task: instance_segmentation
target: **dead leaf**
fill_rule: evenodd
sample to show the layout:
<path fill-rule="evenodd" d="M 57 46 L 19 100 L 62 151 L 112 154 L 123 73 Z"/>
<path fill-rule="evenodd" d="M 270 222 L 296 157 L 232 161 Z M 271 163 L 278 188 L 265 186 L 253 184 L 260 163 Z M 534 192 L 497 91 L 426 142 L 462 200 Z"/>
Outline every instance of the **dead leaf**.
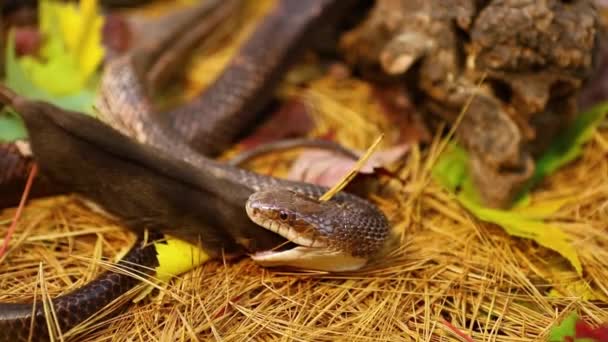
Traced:
<path fill-rule="evenodd" d="M 337 182 L 354 167 L 357 161 L 350 158 L 331 151 L 323 150 L 310 150 L 303 153 L 297 158 L 288 175 L 288 179 L 307 182 L 323 186 L 333 186 Z M 370 174 L 374 172 L 374 168 L 382 167 L 397 161 L 402 158 L 409 151 L 409 145 L 404 144 L 379 151 L 372 155 L 359 172 L 365 174 Z"/>

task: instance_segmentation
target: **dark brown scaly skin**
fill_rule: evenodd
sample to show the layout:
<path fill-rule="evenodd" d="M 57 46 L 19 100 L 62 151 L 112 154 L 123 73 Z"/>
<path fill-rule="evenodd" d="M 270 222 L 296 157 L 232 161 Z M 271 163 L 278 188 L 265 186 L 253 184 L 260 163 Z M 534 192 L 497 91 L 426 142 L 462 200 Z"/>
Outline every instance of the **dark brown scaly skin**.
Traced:
<path fill-rule="evenodd" d="M 122 219 L 125 224 L 136 231 L 145 228 L 161 230 L 193 243 L 199 243 L 212 257 L 219 256 L 224 252 L 231 254 L 243 253 L 243 249 L 228 242 L 235 241 L 248 252 L 267 250 L 284 240 L 250 222 L 244 208 L 249 196 L 256 192 L 278 188 L 295 191 L 318 199 L 328 188 L 307 183 L 290 181 L 262 175 L 219 162 L 199 154 L 184 143 L 171 131 L 158 126 L 148 144 L 141 144 L 93 118 L 77 113 L 64 110 L 46 103 L 30 101 L 11 93 L 12 106 L 24 117 L 30 136 L 30 142 L 41 172 L 54 182 L 97 203 L 110 213 Z M 331 201 L 350 205 L 353 215 L 366 212 L 371 224 L 364 224 L 360 232 L 352 232 L 354 236 L 365 233 L 366 227 L 374 230 L 385 223 L 378 209 L 367 201 L 347 193 L 338 193 Z M 383 239 L 372 241 L 357 247 L 357 255 L 368 256 L 378 251 Z M 11 92 L 6 88 L 0 87 L 0 96 Z M 344 236 L 336 240 L 346 242 L 353 236 Z"/>
<path fill-rule="evenodd" d="M 184 61 L 197 40 L 201 39 L 234 12 L 235 7 L 240 4 L 241 0 L 208 0 L 181 15 L 180 25 L 174 25 L 158 35 L 158 39 L 153 41 L 140 43 L 127 54 L 111 61 L 104 69 L 100 84 L 96 107 L 102 120 L 109 123 L 115 128 L 145 143 L 144 137 L 154 124 L 150 122 L 150 113 L 155 112 L 150 94 L 156 92 L 161 85 L 171 74 L 175 73 L 180 64 L 175 61 Z"/>
<path fill-rule="evenodd" d="M 276 187 L 290 189 L 316 197 L 324 193 L 327 189 L 308 184 L 279 180 L 217 163 L 198 154 L 180 141 L 181 136 L 170 134 L 168 127 L 153 121 L 151 106 L 137 78 L 118 71 L 117 76 L 127 75 L 128 83 L 117 83 L 118 93 L 105 94 L 104 107 L 126 115 L 128 122 L 131 112 L 143 113 L 128 124 L 140 129 L 122 129 L 140 140 L 187 161 L 190 165 L 138 144 L 90 118 L 64 111 L 49 105 L 18 100 L 13 106 L 25 117 L 34 151 L 43 174 L 53 181 L 100 204 L 109 212 L 124 220 L 127 226 L 136 230 L 176 228 L 169 233 L 191 242 L 199 242 L 213 257 L 225 252 L 231 255 L 271 249 L 285 240 L 253 224 L 245 214 L 244 203 L 253 192 Z M 202 119 L 206 126 L 201 125 L 187 138 L 203 152 L 213 154 L 227 146 L 243 128 L 242 123 L 253 120 L 255 114 L 271 97 L 280 75 L 293 55 L 290 51 L 298 47 L 307 36 L 312 25 L 352 1 L 304 1 L 284 0 L 267 18 L 225 72 L 202 96 L 195 104 L 178 109 L 180 121 L 167 122 L 181 133 L 185 121 L 194 124 Z M 349 203 L 357 214 L 379 218 L 370 220 L 368 227 L 338 241 L 349 248 L 357 247 L 355 253 L 360 256 L 372 255 L 380 249 L 388 234 L 386 218 L 368 202 L 348 194 L 338 194 L 332 201 Z M 9 327 L 18 327 L 18 320 L 25 312 L 0 305 L 0 311 L 9 316 L 2 323 Z M 216 134 L 223 131 L 223 138 L 203 139 L 204 134 Z M 191 115 L 201 108 L 211 110 L 210 114 Z M 368 239 L 368 244 L 356 246 L 353 241 Z M 71 323 L 76 324 L 87 317 L 72 317 Z M 222 125 L 235 125 L 234 129 L 221 130 Z M 89 292 L 92 302 L 99 293 Z M 255 54 L 267 48 L 273 53 Z M 139 92 L 139 97 L 129 97 L 132 91 Z M 214 127 L 212 132 L 204 132 L 205 127 Z M 205 148 L 205 143 L 220 146 Z M 72 170 L 69 165 L 78 165 L 78 170 Z M 78 316 L 73 311 L 64 314 Z M 297 29 L 288 29 L 293 24 Z"/>
<path fill-rule="evenodd" d="M 161 78 L 172 71 L 169 67 L 172 62 L 166 62 L 165 70 L 154 65 L 155 62 L 162 63 L 165 59 L 162 51 L 170 50 L 170 45 L 181 33 L 194 25 L 197 21 L 206 20 L 205 15 L 213 14 L 211 19 L 215 23 L 224 18 L 230 10 L 226 4 L 219 6 L 223 1 L 213 0 L 207 0 L 204 5 L 196 6 L 194 10 L 179 10 L 175 13 L 168 15 L 175 21 L 175 25 L 170 25 L 168 30 L 155 31 L 156 39 L 150 39 L 137 46 L 133 55 L 137 56 L 136 60 L 128 58 L 129 67 L 111 68 L 105 72 L 106 76 L 114 70 L 130 72 L 136 68 L 153 68 L 158 71 L 156 76 Z M 0 143 L 0 208 L 14 207 L 19 204 L 20 197 L 25 187 L 29 169 L 33 162 L 32 157 L 22 155 L 14 143 Z M 64 193 L 66 190 L 47 180 L 42 174 L 35 179 L 28 198 L 30 199 Z M 118 89 L 116 95 L 121 96 L 129 93 L 129 83 L 123 88 Z M 144 104 L 146 100 L 137 101 L 137 98 L 132 98 L 134 107 L 128 109 L 137 111 L 137 103 Z M 140 88 L 137 80 L 133 79 L 136 88 Z M 127 98 L 121 97 L 123 104 L 128 102 Z M 111 65 L 118 65 L 123 62 L 115 61 Z M 174 59 L 179 60 L 184 57 L 177 55 Z M 131 120 L 135 121 L 138 117 L 133 116 Z M 182 47 L 185 51 L 189 46 Z M 168 26 L 163 22 L 163 27 Z"/>
<path fill-rule="evenodd" d="M 110 212 L 121 218 L 125 225 L 135 230 L 175 227 L 180 230 L 172 232 L 177 236 L 195 243 L 200 239 L 207 251 L 217 257 L 223 249 L 228 254 L 236 255 L 243 252 L 223 230 L 210 227 L 222 218 L 213 211 L 221 210 L 224 206 L 223 202 L 209 201 L 210 194 L 197 189 L 198 175 L 198 171 L 191 167 L 182 169 L 183 163 L 164 159 L 162 155 L 121 135 L 100 122 L 84 115 L 66 112 L 49 105 L 30 102 L 21 102 L 13 105 L 25 119 L 34 153 L 41 172 L 54 183 L 64 185 L 69 191 L 81 194 L 104 206 Z M 60 313 L 69 323 L 63 330 L 83 321 L 106 304 L 106 297 L 114 298 L 122 293 L 86 290 L 99 286 L 94 282 L 85 286 L 78 294 L 87 296 L 86 301 L 92 305 L 92 312 L 73 308 Z M 31 313 L 19 305 L 0 304 L 0 326 L 3 332 L 11 330 L 14 335 L 27 336 L 22 323 Z M 280 244 L 283 240 L 260 229 L 256 234 L 253 229 L 248 237 L 266 248 Z M 243 215 L 232 217 L 233 223 L 243 229 L 252 228 Z M 69 294 L 54 300 L 64 303 L 71 303 L 75 294 Z M 143 259 L 145 266 L 154 266 L 148 259 Z M 42 335 L 35 340 L 47 340 L 46 336 Z M 129 284 L 127 279 L 119 278 L 122 283 Z M 233 195 L 239 189 L 233 189 Z M 24 304 L 30 308 L 32 304 Z"/>
<path fill-rule="evenodd" d="M 17 206 L 20 200 L 19 194 L 23 193 L 29 172 L 34 162 L 33 158 L 22 155 L 17 146 L 13 143 L 0 143 L 0 208 L 12 207 Z M 30 192 L 28 198 L 34 198 L 59 194 L 65 191 L 46 179 L 47 178 L 43 177 L 36 177 Z"/>
<path fill-rule="evenodd" d="M 256 30 L 240 50 L 237 56 L 217 80 L 196 99 L 165 116 L 170 121 L 166 125 L 176 128 L 189 141 L 194 143 L 196 149 L 206 155 L 213 155 L 229 146 L 240 132 L 247 129 L 259 114 L 259 110 L 270 100 L 283 72 L 307 45 L 317 27 L 330 22 L 357 1 L 351 0 L 312 0 L 308 1 L 284 0 L 262 21 L 260 28 Z M 105 68 L 101 83 L 101 97 L 97 104 L 101 117 L 121 131 L 132 133 L 142 142 L 146 142 L 145 138 L 154 127 L 149 127 L 149 113 L 154 112 L 151 102 L 146 95 L 145 82 L 148 78 L 145 71 L 154 70 L 161 74 L 154 65 L 155 58 L 163 57 L 161 52 L 167 49 L 173 40 L 199 20 L 204 19 L 211 22 L 207 28 L 211 29 L 230 13 L 230 7 L 238 4 L 239 0 L 229 0 L 220 6 L 222 1 L 209 1 L 193 10 L 189 17 L 181 18 L 182 23 L 174 27 L 156 42 L 137 47 L 131 54 L 114 60 Z M 0 192 L 3 192 L 4 206 L 17 204 L 26 174 L 9 173 L 0 168 Z M 37 182 L 32 190 L 31 198 L 59 193 L 61 189 L 55 189 L 51 183 L 41 189 Z M 175 63 L 167 62 L 167 68 L 175 67 Z M 174 56 L 175 61 L 184 58 L 180 55 Z M 0 164 L 10 162 L 0 159 Z M 201 30 L 200 35 L 204 35 L 207 31 Z M 155 119 L 162 120 L 159 114 Z"/>
<path fill-rule="evenodd" d="M 19 196 L 14 196 L 24 189 L 28 173 L 33 163 L 33 160 L 22 155 L 15 144 L 9 143 L 0 143 L 0 171 L 0 184 L 2 184 L 2 192 L 0 195 L 0 206 L 5 207 L 18 204 Z"/>
<path fill-rule="evenodd" d="M 348 0 L 285 0 L 279 2 L 277 7 L 265 18 L 216 81 L 196 99 L 175 110 L 166 117 L 177 132 L 198 151 L 206 155 L 214 155 L 224 150 L 246 129 L 252 125 L 262 109 L 273 98 L 273 92 L 287 69 L 308 45 L 314 34 L 322 25 L 343 14 L 356 1 Z"/>
<path fill-rule="evenodd" d="M 57 322 L 62 333 L 66 332 L 72 327 L 94 314 L 139 283 L 138 279 L 128 275 L 124 272 L 106 271 L 89 284 L 66 295 L 60 296 L 52 300 L 52 305 L 57 318 Z M 31 341 L 49 340 L 49 334 L 42 300 L 35 303 L 21 304 L 2 304 L 0 312 L 0 341 L 28 341 L 31 332 Z M 156 267 L 158 263 L 155 247 L 151 244 L 143 245 L 144 240 L 140 238 L 136 243 L 134 248 L 115 266 L 121 269 L 142 276 L 150 273 L 150 267 Z M 32 316 L 35 318 L 32 327 Z M 148 238 L 158 238 L 153 235 Z M 35 304 L 35 312 L 32 311 Z M 148 265 L 144 267 L 138 265 Z"/>
<path fill-rule="evenodd" d="M 305 183 L 289 181 L 261 175 L 214 161 L 196 153 L 168 131 L 159 129 L 155 134 L 166 134 L 161 137 L 152 136 L 151 143 L 158 143 L 160 148 L 141 144 L 93 118 L 82 114 L 63 110 L 47 103 L 28 101 L 14 94 L 4 87 L 0 87 L 0 100 L 10 103 L 24 118 L 30 137 L 32 148 L 41 172 L 54 182 L 98 204 L 133 230 L 140 231 L 144 228 L 166 232 L 188 241 L 200 244 L 211 257 L 237 256 L 245 252 L 267 251 L 283 243 L 284 239 L 252 222 L 245 211 L 245 204 L 253 193 L 280 188 L 317 198 L 326 192 L 327 188 Z M 337 217 L 340 221 L 339 228 L 332 231 L 324 228 L 323 234 L 332 239 L 332 247 L 347 251 L 357 257 L 371 257 L 382 251 L 389 234 L 388 224 L 383 214 L 369 202 L 348 193 L 339 193 L 329 201 L 349 210 Z M 19 307 L 0 305 L 0 311 L 6 318 L 1 324 L 15 330 L 21 327 L 20 320 L 26 312 Z M 66 311 L 69 322 L 80 322 L 85 318 L 76 311 Z M 100 296 L 100 292 L 86 292 L 92 296 Z M 97 303 L 96 298 L 89 298 L 92 303 Z"/>
<path fill-rule="evenodd" d="M 181 138 L 202 154 L 212 156 L 226 149 L 245 130 L 251 127 L 263 108 L 273 98 L 273 92 L 287 69 L 310 43 L 316 32 L 325 24 L 344 14 L 346 9 L 358 2 L 354 0 L 282 0 L 262 21 L 219 77 L 196 99 L 168 113 L 156 113 L 155 121 L 165 121 L 164 125 L 176 130 Z M 145 48 L 108 65 L 101 82 L 102 97 L 97 106 L 109 122 L 122 131 L 133 132 L 141 142 L 148 131 L 149 113 L 154 111 L 141 80 L 147 79 L 145 64 L 151 62 L 146 57 L 153 54 Z"/>
<path fill-rule="evenodd" d="M 138 45 L 132 55 L 137 58 L 121 59 L 129 62 L 128 66 L 123 66 L 120 61 L 115 61 L 103 72 L 107 75 L 117 68 L 118 73 L 123 71 L 127 73 L 132 72 L 137 68 L 160 70 L 155 77 L 166 77 L 167 73 L 174 71 L 169 68 L 173 62 L 166 62 L 163 52 L 170 50 L 171 44 L 176 38 L 182 36 L 184 31 L 191 27 L 198 21 L 211 21 L 216 24 L 223 19 L 230 12 L 230 8 L 220 0 L 207 0 L 202 5 L 196 6 L 194 10 L 179 10 L 166 17 L 172 21 L 167 23 L 162 21 L 158 24 L 167 29 L 162 31 L 155 30 L 152 34 L 156 36 L 156 40 L 147 40 Z M 22 193 L 28 176 L 28 171 L 33 161 L 30 157 L 21 154 L 14 143 L 0 143 L 0 208 L 12 207 L 18 205 Z M 29 195 L 29 199 L 64 193 L 65 190 L 46 180 L 42 175 L 35 179 Z M 136 107 L 142 107 L 147 110 L 145 98 L 137 98 L 130 96 L 131 102 L 121 97 L 121 106 L 117 109 L 119 113 L 133 112 L 124 105 L 127 103 Z M 141 88 L 137 80 L 133 79 L 133 84 L 116 83 L 108 87 L 117 87 L 115 95 L 128 94 L 132 84 L 135 90 Z M 164 60 L 166 65 L 164 69 L 156 67 L 155 62 L 162 63 Z M 172 52 L 167 53 L 174 56 L 173 60 L 179 60 L 183 57 Z M 137 121 L 140 117 L 126 116 L 133 122 Z M 122 120 L 120 113 L 113 121 Z M 188 50 L 191 46 L 182 46 L 182 50 Z M 204 18 L 210 14 L 212 18 Z M 122 65 L 118 68 L 112 66 Z M 190 42 L 192 46 L 196 42 Z M 101 105 L 99 109 L 105 109 Z"/>

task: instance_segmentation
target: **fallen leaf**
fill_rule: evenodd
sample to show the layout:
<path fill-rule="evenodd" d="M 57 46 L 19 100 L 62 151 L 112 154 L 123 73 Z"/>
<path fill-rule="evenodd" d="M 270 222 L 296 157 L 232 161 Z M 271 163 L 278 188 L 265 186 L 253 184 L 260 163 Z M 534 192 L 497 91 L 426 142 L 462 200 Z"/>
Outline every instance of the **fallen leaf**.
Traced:
<path fill-rule="evenodd" d="M 30 27 L 19 27 L 15 29 L 15 51 L 18 56 L 29 55 L 34 55 L 38 52 L 42 42 L 41 36 L 38 29 Z"/>
<path fill-rule="evenodd" d="M 332 151 L 322 150 L 309 150 L 302 153 L 295 161 L 287 177 L 288 179 L 306 182 L 329 187 L 335 184 L 354 167 L 357 161 L 345 156 Z M 374 153 L 359 171 L 360 173 L 369 174 L 373 173 L 375 168 L 390 164 L 400 159 L 406 154 L 409 149 L 409 145 L 403 144 Z"/>
<path fill-rule="evenodd" d="M 79 91 L 87 86 L 94 72 L 99 66 L 103 57 L 103 48 L 101 38 L 103 19 L 97 12 L 97 0 L 81 0 L 78 10 L 73 4 L 44 0 L 39 3 L 39 29 L 45 40 L 40 51 L 40 59 L 29 56 L 25 56 L 19 61 L 34 84 L 54 95 L 68 95 Z"/>
<path fill-rule="evenodd" d="M 210 257 L 200 248 L 196 246 L 179 239 L 169 238 L 161 242 L 155 243 L 159 265 L 156 269 L 156 277 L 162 281 L 167 281 L 175 276 L 179 275 L 196 267 L 207 261 Z"/>
<path fill-rule="evenodd" d="M 158 265 L 155 270 L 156 273 L 153 282 L 155 284 L 166 284 L 170 279 L 193 269 L 209 260 L 209 255 L 203 249 L 182 240 L 166 236 L 166 240 L 154 242 L 157 254 Z M 133 300 L 133 302 L 139 302 L 148 296 L 156 287 L 149 283 Z"/>
<path fill-rule="evenodd" d="M 27 133 L 24 124 L 21 118 L 15 113 L 11 110 L 5 109 L 0 112 L 0 142 L 9 142 L 17 140 L 27 138 Z"/>
<path fill-rule="evenodd" d="M 366 164 L 370 157 L 374 154 L 383 138 L 384 138 L 384 135 L 380 135 L 372 144 L 366 151 L 356 162 L 352 167 L 341 179 L 319 198 L 320 201 L 327 201 L 331 199 L 335 194 L 339 192 L 347 186 L 356 176 L 361 168 Z"/>
<path fill-rule="evenodd" d="M 101 17 L 97 10 L 97 0 L 82 0 L 78 11 L 73 4 L 53 2 L 46 0 L 39 3 L 39 32 L 44 38 L 37 57 L 29 55 L 18 58 L 16 51 L 15 31 L 11 30 L 8 35 L 5 53 L 5 84 L 17 93 L 32 99 L 49 102 L 66 109 L 94 115 L 93 106 L 95 97 L 97 76 L 96 72 L 103 56 L 103 49 L 101 45 Z M 25 138 L 25 129 L 21 122 L 2 115 L 1 119 L 3 128 L 0 132 L 0 140 L 7 141 Z"/>
<path fill-rule="evenodd" d="M 6 49 L 5 68 L 6 77 L 5 81 L 6 85 L 19 94 L 25 95 L 32 99 L 50 102 L 65 109 L 83 112 L 89 114 L 93 113 L 92 107 L 95 94 L 93 90 L 86 88 L 68 95 L 60 96 L 50 93 L 47 89 L 39 87 L 33 83 L 28 74 L 19 61 L 16 56 L 14 46 L 14 36 L 11 31 L 8 36 Z"/>
<path fill-rule="evenodd" d="M 561 291 L 555 288 L 551 289 L 548 294 L 548 297 L 554 298 L 558 298 L 571 297 L 576 296 L 585 301 L 596 300 L 600 300 L 606 302 L 607 298 L 600 293 L 596 293 L 590 286 L 586 281 L 580 279 L 578 280 L 570 281 L 564 284 L 560 284 Z"/>
<path fill-rule="evenodd" d="M 603 102 L 580 114 L 572 124 L 566 130 L 559 134 L 546 151 L 536 162 L 535 172 L 531 180 L 524 189 L 521 196 L 525 196 L 530 190 L 547 176 L 554 172 L 561 167 L 576 159 L 581 155 L 583 145 L 591 139 L 594 133 L 596 128 L 605 117 L 608 112 L 608 102 Z"/>
<path fill-rule="evenodd" d="M 87 82 L 97 69 L 102 61 L 104 54 L 104 49 L 102 43 L 102 30 L 104 22 L 104 17 L 99 13 L 97 0 L 80 0 L 78 8 L 71 4 L 57 4 L 57 15 L 61 29 L 61 37 L 63 37 L 65 42 L 65 48 L 69 53 L 78 66 L 78 73 L 83 80 L 83 84 Z"/>
<path fill-rule="evenodd" d="M 576 312 L 572 312 L 559 324 L 551 328 L 548 342 L 565 342 L 569 341 L 576 342 L 603 342 L 608 341 L 608 325 L 603 325 L 599 327 L 595 328 L 591 326 L 583 320 L 579 318 Z"/>
<path fill-rule="evenodd" d="M 560 342 L 567 341 L 567 338 L 574 338 L 576 332 L 575 328 L 578 318 L 577 313 L 573 312 L 566 317 L 561 323 L 551 328 L 549 336 L 549 342 Z"/>
<path fill-rule="evenodd" d="M 439 182 L 442 186 L 451 192 L 457 192 L 468 176 L 468 155 L 464 149 L 455 144 L 449 144 L 435 164 L 432 170 L 432 174 L 435 180 Z"/>
<path fill-rule="evenodd" d="M 502 227 L 509 235 L 524 238 L 531 239 L 543 246 L 557 252 L 569 261 L 575 269 L 579 275 L 582 275 L 582 266 L 576 250 L 570 241 L 569 236 L 558 227 L 544 222 L 542 216 L 530 218 L 524 214 L 518 213 L 514 211 L 510 211 L 486 208 L 468 199 L 468 197 L 461 194 L 456 196 L 461 204 L 478 218 L 484 221 L 494 223 Z"/>
<path fill-rule="evenodd" d="M 566 204 L 575 201 L 575 197 L 566 197 L 554 200 L 532 203 L 530 198 L 529 191 L 544 178 L 563 166 L 579 157 L 582 152 L 582 147 L 593 135 L 597 126 L 603 119 L 608 111 L 608 101 L 581 114 L 569 128 L 559 135 L 537 162 L 537 167 L 533 178 L 522 193 L 511 210 L 502 210 L 487 208 L 482 205 L 477 191 L 474 186 L 468 170 L 468 155 L 464 149 L 454 144 L 450 144 L 436 163 L 432 171 L 434 179 L 449 191 L 456 193 L 458 201 L 475 216 L 481 220 L 499 225 L 510 235 L 534 240 L 541 245 L 557 252 L 567 259 L 575 269 L 580 276 L 582 272 L 582 267 L 576 250 L 572 245 L 568 236 L 558 227 L 544 221 Z"/>
<path fill-rule="evenodd" d="M 576 323 L 575 328 L 576 333 L 575 336 L 576 337 L 575 341 L 584 341 L 589 338 L 592 341 L 599 342 L 603 342 L 608 341 L 608 325 L 604 325 L 596 328 L 592 327 L 588 324 L 582 320 L 578 320 Z"/>
<path fill-rule="evenodd" d="M 568 260 L 580 276 L 582 273 L 582 266 L 576 250 L 570 242 L 569 236 L 558 227 L 544 221 L 561 207 L 574 199 L 568 198 L 518 206 L 517 209 L 503 210 L 484 207 L 474 186 L 468 171 L 468 155 L 465 150 L 455 144 L 450 144 L 439 159 L 432 171 L 434 178 L 443 186 L 452 192 L 456 193 L 456 199 L 470 212 L 480 220 L 496 224 L 503 228 L 509 235 L 533 240 L 545 247 L 555 251 Z"/>

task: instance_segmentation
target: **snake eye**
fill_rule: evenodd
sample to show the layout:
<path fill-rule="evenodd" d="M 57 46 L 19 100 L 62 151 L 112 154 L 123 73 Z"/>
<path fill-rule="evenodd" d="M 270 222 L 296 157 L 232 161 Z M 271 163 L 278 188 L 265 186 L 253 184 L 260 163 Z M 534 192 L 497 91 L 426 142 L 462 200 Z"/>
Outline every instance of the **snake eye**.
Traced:
<path fill-rule="evenodd" d="M 287 220 L 288 218 L 288 214 L 286 212 L 282 211 L 279 214 L 279 218 L 283 221 Z"/>

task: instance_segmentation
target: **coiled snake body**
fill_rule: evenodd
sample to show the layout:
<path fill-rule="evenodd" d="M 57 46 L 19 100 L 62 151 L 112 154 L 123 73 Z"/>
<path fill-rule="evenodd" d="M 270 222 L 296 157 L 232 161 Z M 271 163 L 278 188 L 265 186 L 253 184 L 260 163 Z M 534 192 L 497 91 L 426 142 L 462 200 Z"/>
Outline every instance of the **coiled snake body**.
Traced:
<path fill-rule="evenodd" d="M 135 231 L 161 231 L 198 244 L 212 257 L 248 255 L 261 266 L 281 266 L 332 271 L 344 271 L 358 269 L 383 250 L 389 235 L 388 222 L 382 213 L 368 201 L 347 193 L 339 193 L 326 203 L 317 200 L 327 189 L 312 184 L 283 180 L 254 173 L 217 162 L 199 153 L 213 154 L 229 143 L 244 126 L 249 125 L 265 101 L 302 39 L 310 35 L 310 29 L 352 1 L 334 0 L 283 0 L 266 18 L 221 77 L 199 99 L 174 112 L 175 120 L 165 119 L 154 111 L 136 69 L 143 64 L 131 65 L 142 55 L 132 54 L 109 65 L 102 81 L 102 95 L 99 105 L 101 113 L 117 130 L 93 118 L 61 109 L 46 103 L 28 101 L 4 87 L 0 88 L 0 100 L 22 115 L 27 127 L 33 152 L 42 174 L 53 184 L 91 200 Z M 132 277 L 109 271 L 82 288 L 53 300 L 60 330 L 64 332 L 93 314 L 136 283 Z M 37 302 L 34 312 L 31 304 L 0 304 L 0 340 L 26 340 L 31 333 L 35 340 L 49 338 L 42 302 Z M 154 266 L 154 249 L 137 244 L 125 259 L 142 265 Z M 266 52 L 256 55 L 254 47 L 275 34 L 279 37 Z M 196 117 L 195 108 L 206 108 L 203 117 Z M 183 122 L 196 123 L 194 128 L 186 127 Z M 274 247 L 287 243 L 281 250 Z"/>

